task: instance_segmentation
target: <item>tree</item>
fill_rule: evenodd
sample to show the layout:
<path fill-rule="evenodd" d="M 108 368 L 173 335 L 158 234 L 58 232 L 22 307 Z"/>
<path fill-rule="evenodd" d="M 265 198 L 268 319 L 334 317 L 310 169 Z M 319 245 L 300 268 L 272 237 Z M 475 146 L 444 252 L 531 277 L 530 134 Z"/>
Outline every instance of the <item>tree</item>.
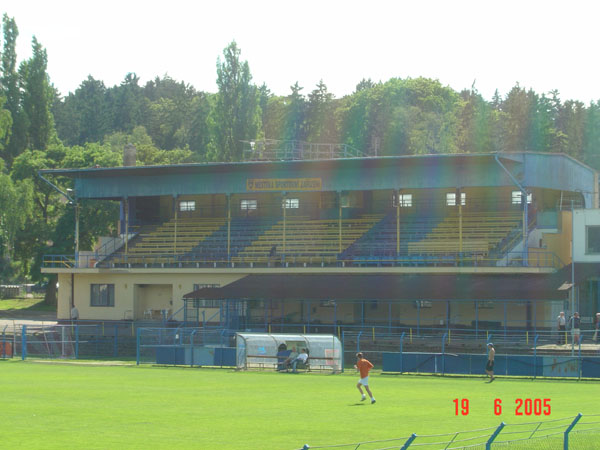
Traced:
<path fill-rule="evenodd" d="M 310 142 L 321 143 L 335 143 L 339 140 L 335 120 L 335 114 L 333 100 L 333 94 L 329 93 L 323 80 L 320 80 L 317 86 L 308 96 L 308 101 L 306 119 L 306 140 Z"/>
<path fill-rule="evenodd" d="M 298 81 L 292 86 L 290 87 L 291 93 L 287 98 L 287 106 L 285 116 L 284 134 L 283 139 L 289 141 L 304 141 L 306 137 L 306 102 L 304 97 L 300 92 L 303 88 L 298 85 Z"/>
<path fill-rule="evenodd" d="M 5 107 L 11 116 L 11 125 L 4 137 L 6 143 L 3 149 L 0 149 L 8 167 L 12 164 L 13 159 L 21 153 L 26 146 L 27 118 L 22 107 L 22 96 L 19 84 L 19 75 L 16 68 L 17 61 L 16 48 L 16 42 L 18 35 L 18 29 L 14 19 L 4 14 L 3 19 L 3 29 L 4 41 L 1 59 L 0 96 L 4 96 L 6 100 Z M 0 121 L 6 125 L 6 115 L 3 113 L 4 118 L 0 117 Z M 4 127 L 0 122 L 0 131 Z"/>
<path fill-rule="evenodd" d="M 588 107 L 584 129 L 583 160 L 598 171 L 600 168 L 600 101 L 596 102 L 592 101 Z"/>
<path fill-rule="evenodd" d="M 528 145 L 528 140 L 531 117 L 533 95 L 533 91 L 527 91 L 519 86 L 518 82 L 511 90 L 501 105 L 502 113 L 503 111 L 502 120 L 503 136 L 502 151 L 507 151 L 512 152 L 525 150 Z"/>
<path fill-rule="evenodd" d="M 111 116 L 107 99 L 107 91 L 103 81 L 95 80 L 92 76 L 88 76 L 88 78 L 81 83 L 74 94 L 69 95 L 65 101 L 65 105 L 72 109 L 74 114 L 70 117 L 78 122 L 78 134 L 74 141 L 68 141 L 72 145 L 76 144 L 81 145 L 87 142 L 99 142 L 105 135 L 110 133 Z"/>
<path fill-rule="evenodd" d="M 240 161 L 243 156 L 243 146 L 242 141 L 256 139 L 260 125 L 260 109 L 258 103 L 257 88 L 251 82 L 250 70 L 247 61 L 240 61 L 240 50 L 234 41 L 224 49 L 224 60 L 218 59 L 217 66 L 217 76 L 218 94 L 215 109 L 216 138 L 218 152 L 217 159 L 223 161 Z"/>
<path fill-rule="evenodd" d="M 21 64 L 19 71 L 23 88 L 23 109 L 28 118 L 27 137 L 27 146 L 32 149 L 45 150 L 51 142 L 57 140 L 51 108 L 53 101 L 54 93 L 49 81 L 47 73 L 47 56 L 46 51 L 34 36 L 32 43 L 32 57 L 27 61 Z"/>
<path fill-rule="evenodd" d="M 565 104 L 559 109 L 556 121 L 556 127 L 561 134 L 565 136 L 559 149 L 560 151 L 580 160 L 584 160 L 584 138 L 585 132 L 586 112 L 583 103 L 577 101 L 569 100 L 563 103 Z"/>
<path fill-rule="evenodd" d="M 1 159 L 0 162 L 0 252 L 0 257 L 9 259 L 13 256 L 14 242 L 17 231 L 23 229 L 27 221 L 32 216 L 32 208 L 33 186 L 30 180 L 19 181 L 15 183 L 9 176 L 2 172 L 4 168 Z"/>
<path fill-rule="evenodd" d="M 32 213 L 31 218 L 27 221 L 27 226 L 17 232 L 15 237 L 14 252 L 15 258 L 20 261 L 22 272 L 26 274 L 30 273 L 33 266 L 35 274 L 34 278 L 39 275 L 39 270 L 43 255 L 49 253 L 47 249 L 52 233 L 56 218 L 59 217 L 65 205 L 57 201 L 58 194 L 38 177 L 38 170 L 56 167 L 56 162 L 43 150 L 27 150 L 17 157 L 14 161 L 11 172 L 12 182 L 30 182 L 33 187 L 33 194 L 29 203 Z"/>
<path fill-rule="evenodd" d="M 9 110 L 5 109 L 4 107 L 6 100 L 5 96 L 0 95 L 0 153 L 4 154 L 4 151 L 6 148 L 10 138 L 10 133 L 13 121 L 12 120 L 12 116 Z"/>
<path fill-rule="evenodd" d="M 355 89 L 355 93 L 368 89 L 375 87 L 375 84 L 370 78 L 368 79 L 363 78 L 356 86 Z"/>
<path fill-rule="evenodd" d="M 128 73 L 123 81 L 120 85 L 108 90 L 107 95 L 107 105 L 111 110 L 110 116 L 112 120 L 111 129 L 117 131 L 131 132 L 135 126 L 142 124 L 145 113 L 145 105 L 142 88 L 139 85 L 139 77 L 134 73 Z"/>

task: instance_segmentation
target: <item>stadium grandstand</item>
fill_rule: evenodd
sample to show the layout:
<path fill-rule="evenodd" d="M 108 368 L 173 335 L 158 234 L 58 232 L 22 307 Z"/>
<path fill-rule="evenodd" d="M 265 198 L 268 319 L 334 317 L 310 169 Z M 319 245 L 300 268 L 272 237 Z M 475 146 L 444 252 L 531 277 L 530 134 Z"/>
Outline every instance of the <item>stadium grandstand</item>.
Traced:
<path fill-rule="evenodd" d="M 596 171 L 567 155 L 529 152 L 378 157 L 365 157 L 331 147 L 331 151 L 309 152 L 309 160 L 296 154 L 288 159 L 258 158 L 242 162 L 156 166 L 41 170 L 41 178 L 65 177 L 73 179 L 72 199 L 76 206 L 95 198 L 120 202 L 119 236 L 103 238 L 93 251 L 80 251 L 75 237 L 75 255 L 46 255 L 42 271 L 59 275 L 58 319 L 69 320 L 72 305 L 77 307 L 80 320 L 125 320 L 195 326 L 212 325 L 234 330 L 317 332 L 326 328 L 373 326 L 483 327 L 551 328 L 559 311 L 579 311 L 586 322 L 600 310 L 600 213 L 598 209 L 598 176 Z"/>

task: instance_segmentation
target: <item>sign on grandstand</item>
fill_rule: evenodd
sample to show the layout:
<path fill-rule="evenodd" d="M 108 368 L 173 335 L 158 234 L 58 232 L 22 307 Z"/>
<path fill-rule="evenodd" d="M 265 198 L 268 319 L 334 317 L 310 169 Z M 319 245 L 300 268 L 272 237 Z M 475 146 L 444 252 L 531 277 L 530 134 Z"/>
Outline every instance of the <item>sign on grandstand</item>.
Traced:
<path fill-rule="evenodd" d="M 322 178 L 292 178 L 290 179 L 247 179 L 247 191 L 279 191 L 283 190 L 306 191 L 318 191 L 322 189 Z"/>

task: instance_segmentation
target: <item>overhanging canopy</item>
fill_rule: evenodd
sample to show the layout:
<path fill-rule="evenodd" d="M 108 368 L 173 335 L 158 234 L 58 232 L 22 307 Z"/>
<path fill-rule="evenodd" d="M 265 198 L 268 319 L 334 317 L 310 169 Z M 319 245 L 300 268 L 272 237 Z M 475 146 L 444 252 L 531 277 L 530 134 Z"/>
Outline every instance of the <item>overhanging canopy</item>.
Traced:
<path fill-rule="evenodd" d="M 565 300 L 569 292 L 557 290 L 567 279 L 563 279 L 567 271 L 566 269 L 553 274 L 351 274 L 289 274 L 264 274 L 250 275 L 221 288 L 205 288 L 186 294 L 183 298 L 220 300 L 235 299 L 258 300 L 296 300 L 319 301 L 332 300 L 349 302 L 367 300 L 396 301 L 423 300 Z M 600 265 L 596 265 L 595 272 L 598 275 Z"/>

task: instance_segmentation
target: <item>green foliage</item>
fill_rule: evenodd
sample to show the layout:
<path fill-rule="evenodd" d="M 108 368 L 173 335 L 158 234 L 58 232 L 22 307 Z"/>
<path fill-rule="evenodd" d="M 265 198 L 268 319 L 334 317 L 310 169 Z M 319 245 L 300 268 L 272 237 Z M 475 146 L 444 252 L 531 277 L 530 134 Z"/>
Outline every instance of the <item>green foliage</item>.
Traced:
<path fill-rule="evenodd" d="M 116 159 L 111 162 L 97 164 L 103 167 L 112 167 L 119 166 L 123 149 L 126 144 L 132 144 L 136 146 L 136 153 L 137 165 L 158 165 L 177 164 L 197 162 L 198 156 L 192 152 L 189 148 L 177 148 L 169 150 L 160 150 L 154 143 L 144 127 L 139 126 L 135 128 L 131 134 L 116 133 L 106 138 L 107 143 L 103 148 L 109 147 Z"/>
<path fill-rule="evenodd" d="M 82 146 L 75 146 L 67 148 L 64 158 L 62 159 L 61 166 L 65 168 L 86 168 L 98 166 L 103 167 L 116 167 L 121 165 L 122 157 L 122 153 L 113 150 L 109 144 L 101 145 L 97 143 L 87 143 Z"/>
<path fill-rule="evenodd" d="M 1 213 L 0 240 L 11 276 L 39 276 L 38 267 L 45 252 L 71 251 L 73 210 L 57 192 L 37 176 L 40 169 L 59 168 L 113 167 L 121 165 L 124 146 L 130 143 L 136 145 L 138 165 L 161 165 L 213 161 L 237 161 L 243 158 L 243 141 L 266 139 L 348 144 L 367 155 L 410 155 L 436 153 L 471 153 L 525 151 L 564 152 L 600 170 L 600 101 L 587 105 L 571 100 L 561 101 L 557 91 L 539 94 L 516 85 L 504 96 L 497 92 L 489 102 L 473 87 L 459 93 L 435 80 L 424 78 L 393 78 L 382 83 L 362 78 L 351 95 L 336 99 L 322 80 L 306 95 L 298 82 L 291 86 L 289 95 L 275 97 L 264 83 L 260 88 L 253 84 L 248 62 L 240 60 L 241 50 L 234 41 L 226 47 L 217 62 L 217 93 L 198 92 L 191 85 L 164 75 L 141 85 L 136 73 L 127 73 L 120 84 L 110 87 L 90 76 L 73 92 L 63 96 L 52 87 L 47 71 L 48 57 L 41 43 L 34 37 L 32 41 L 32 56 L 17 67 L 16 45 L 18 30 L 15 20 L 4 14 L 2 19 L 3 43 L 0 55 L 0 155 L 6 169 L 0 177 L 0 202 L 7 208 Z M 90 212 L 93 222 L 82 223 L 81 244 L 90 249 L 99 235 L 113 233 L 116 213 L 112 205 L 95 205 L 99 209 Z M 71 179 L 52 180 L 62 189 L 73 188 Z M 21 268 L 14 272 L 15 260 Z"/>
<path fill-rule="evenodd" d="M 5 134 L 0 139 L 9 138 L 1 150 L 3 157 L 9 166 L 12 162 L 13 158 L 19 154 L 24 150 L 26 143 L 26 136 L 27 118 L 23 110 L 22 101 L 22 93 L 20 89 L 20 79 L 17 70 L 17 65 L 16 42 L 18 35 L 18 29 L 14 19 L 3 14 L 3 33 L 4 41 L 1 56 L 0 91 L 0 97 L 6 97 L 6 103 L 5 108 L 10 113 L 12 122 L 7 133 L 2 131 L 4 126 L 6 126 L 6 113 L 0 111 L 0 135 Z"/>
<path fill-rule="evenodd" d="M 12 126 L 13 125 L 12 116 L 9 110 L 5 109 L 4 108 L 6 101 L 6 97 L 0 96 L 0 154 L 4 154 L 4 152 L 10 139 L 10 135 Z"/>
<path fill-rule="evenodd" d="M 54 126 L 54 120 L 50 110 L 53 100 L 54 94 L 53 90 L 50 86 L 48 76 L 46 72 L 47 66 L 47 56 L 46 51 L 34 36 L 32 43 L 32 49 L 33 55 L 31 59 L 21 64 L 19 72 L 24 88 L 22 101 L 23 105 L 23 110 L 28 119 L 28 147 L 33 149 L 44 150 L 56 137 Z"/>
<path fill-rule="evenodd" d="M 292 86 L 290 88 L 292 93 L 286 98 L 285 122 L 283 139 L 287 141 L 304 141 L 306 138 L 306 109 L 307 107 L 305 98 L 300 92 L 303 88 L 298 85 L 298 81 Z"/>
<path fill-rule="evenodd" d="M 260 128 L 260 114 L 257 87 L 251 83 L 251 77 L 248 63 L 240 60 L 241 51 L 234 41 L 223 50 L 224 60 L 219 59 L 217 63 L 217 84 L 219 91 L 214 111 L 216 129 L 215 137 L 218 155 L 212 155 L 213 159 L 224 161 L 238 161 L 242 160 L 243 140 L 253 140 L 257 138 L 257 134 Z"/>

